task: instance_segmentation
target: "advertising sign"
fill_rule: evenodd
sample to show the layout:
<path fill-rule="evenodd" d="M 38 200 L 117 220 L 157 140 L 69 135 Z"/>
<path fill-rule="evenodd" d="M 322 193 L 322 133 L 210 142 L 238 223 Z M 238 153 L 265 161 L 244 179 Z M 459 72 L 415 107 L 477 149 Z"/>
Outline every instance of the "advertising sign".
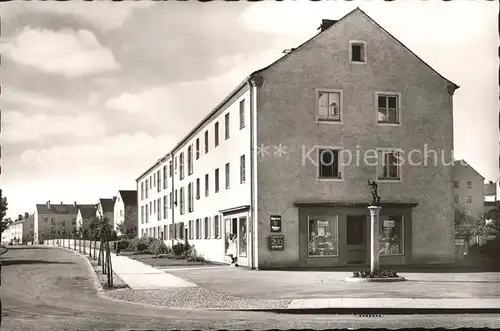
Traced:
<path fill-rule="evenodd" d="M 384 220 L 383 223 L 383 227 L 386 228 L 394 228 L 395 224 L 396 223 L 392 220 Z"/>
<path fill-rule="evenodd" d="M 270 218 L 270 231 L 273 232 L 281 232 L 282 223 L 282 219 L 281 215 L 271 215 Z"/>
<path fill-rule="evenodd" d="M 274 251 L 283 251 L 284 249 L 284 235 L 270 235 L 268 238 L 268 240 L 269 250 Z"/>

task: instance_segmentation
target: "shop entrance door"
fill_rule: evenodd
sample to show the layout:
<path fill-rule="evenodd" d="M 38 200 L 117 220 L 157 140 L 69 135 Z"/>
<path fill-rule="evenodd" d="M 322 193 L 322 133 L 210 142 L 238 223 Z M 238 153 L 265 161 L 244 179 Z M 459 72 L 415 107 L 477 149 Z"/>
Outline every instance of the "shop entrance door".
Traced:
<path fill-rule="evenodd" d="M 346 240 L 347 246 L 346 259 L 348 264 L 365 264 L 367 252 L 366 247 L 366 240 L 367 236 L 366 232 L 367 216 L 365 215 L 347 215 L 346 222 Z"/>
<path fill-rule="evenodd" d="M 238 264 L 248 266 L 248 219 L 247 215 L 238 215 L 234 216 L 232 215 L 225 218 L 225 244 L 226 262 L 230 262 L 230 259 L 227 255 L 229 248 L 229 237 L 231 234 L 236 235 L 236 255 L 238 259 Z"/>

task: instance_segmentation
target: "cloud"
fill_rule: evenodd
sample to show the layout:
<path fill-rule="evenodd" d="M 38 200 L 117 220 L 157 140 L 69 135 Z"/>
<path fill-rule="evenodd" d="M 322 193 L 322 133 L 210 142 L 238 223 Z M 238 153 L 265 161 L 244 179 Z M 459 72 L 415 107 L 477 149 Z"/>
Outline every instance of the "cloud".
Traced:
<path fill-rule="evenodd" d="M 106 127 L 104 123 L 99 120 L 94 116 L 85 114 L 78 116 L 37 114 L 32 116 L 27 116 L 20 112 L 16 111 L 8 111 L 3 114 L 3 139 L 8 142 L 28 142 L 35 141 L 50 136 L 60 136 L 71 135 L 82 138 L 101 136 L 106 132 Z"/>
<path fill-rule="evenodd" d="M 3 84 L 2 88 L 2 92 L 0 96 L 2 103 L 7 102 L 16 105 L 24 105 L 28 106 L 44 108 L 49 109 L 59 106 L 60 102 L 54 99 L 48 98 L 41 94 L 37 93 L 33 93 L 25 91 Z"/>
<path fill-rule="evenodd" d="M 120 68 L 111 51 L 101 45 L 93 33 L 87 30 L 80 30 L 76 31 L 67 29 L 56 31 L 44 29 L 33 29 L 29 27 L 25 27 L 15 38 L 3 44 L 4 54 L 12 60 L 20 64 L 35 67 L 44 72 L 48 73 L 61 74 L 70 78 L 114 70 Z"/>
<path fill-rule="evenodd" d="M 131 183 L 144 171 L 162 156 L 168 152 L 180 138 L 172 135 L 162 135 L 155 137 L 143 132 L 132 134 L 123 134 L 104 138 L 97 143 L 85 143 L 74 145 L 62 145 L 44 149 L 27 149 L 20 156 L 18 162 L 20 166 L 31 168 L 38 168 L 44 176 L 52 177 L 77 176 L 87 178 L 100 175 L 104 175 L 109 178 L 129 178 Z M 87 183 L 86 185 L 99 186 L 99 183 Z"/>
<path fill-rule="evenodd" d="M 98 28 L 107 30 L 117 28 L 121 26 L 127 18 L 131 17 L 134 10 L 142 8 L 146 8 L 154 5 L 153 1 L 138 1 L 122 2 L 117 5 L 116 3 L 104 1 L 81 2 L 75 1 L 68 1 L 64 2 L 31 2 L 28 4 L 20 2 L 14 3 L 10 2 L 2 6 L 2 15 L 4 18 L 13 17 L 28 11 L 46 13 L 52 13 L 64 15 L 69 14 L 77 16 Z"/>

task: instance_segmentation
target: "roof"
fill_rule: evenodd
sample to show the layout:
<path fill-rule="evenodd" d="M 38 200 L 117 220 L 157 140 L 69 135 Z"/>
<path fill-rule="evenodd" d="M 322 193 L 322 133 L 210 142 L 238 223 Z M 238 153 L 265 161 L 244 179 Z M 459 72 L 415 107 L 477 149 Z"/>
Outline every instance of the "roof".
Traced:
<path fill-rule="evenodd" d="M 119 190 L 119 193 L 124 204 L 127 205 L 137 205 L 137 190 Z"/>
<path fill-rule="evenodd" d="M 99 201 L 101 205 L 103 213 L 104 212 L 113 212 L 114 210 L 114 198 L 100 198 Z"/>
<path fill-rule="evenodd" d="M 330 27 L 326 28 L 303 43 L 275 61 L 269 65 L 263 68 L 253 72 L 249 75 L 228 95 L 191 130 L 182 138 L 180 142 L 173 147 L 170 152 L 169 152 L 159 159 L 155 164 L 150 167 L 137 178 L 136 181 L 140 180 L 153 169 L 172 156 L 177 149 L 181 146 L 213 116 L 218 111 L 236 94 L 245 86 L 251 82 L 258 74 L 273 66 L 283 60 L 321 34 L 337 25 L 340 22 L 356 12 L 360 12 L 379 28 L 386 33 L 430 69 L 458 90 L 459 86 L 443 76 L 419 57 L 400 41 L 382 27 L 362 10 L 358 6 L 356 8 L 338 20 L 328 20 L 332 23 Z"/>
<path fill-rule="evenodd" d="M 92 204 L 90 205 L 78 205 L 78 209 L 80 210 L 82 217 L 82 218 L 86 219 L 90 218 L 95 215 L 95 211 L 96 205 Z"/>
<path fill-rule="evenodd" d="M 471 169 L 479 175 L 484 181 L 484 177 L 477 171 L 467 162 L 465 160 L 461 159 L 462 160 L 458 160 L 454 161 L 453 167 L 459 164 L 463 166 L 469 167 Z"/>
<path fill-rule="evenodd" d="M 47 208 L 47 204 L 37 204 L 36 207 L 38 214 L 74 214 L 76 215 L 78 211 L 77 207 L 73 204 L 50 204 L 50 209 Z"/>

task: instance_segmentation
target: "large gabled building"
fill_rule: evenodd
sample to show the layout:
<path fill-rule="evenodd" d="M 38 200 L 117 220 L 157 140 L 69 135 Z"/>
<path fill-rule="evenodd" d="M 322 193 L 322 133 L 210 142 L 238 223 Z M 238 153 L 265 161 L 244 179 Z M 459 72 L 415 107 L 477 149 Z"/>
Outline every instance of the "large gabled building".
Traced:
<path fill-rule="evenodd" d="M 451 157 L 453 148 L 453 95 L 458 86 L 438 73 L 358 8 L 338 20 L 323 20 L 319 33 L 272 64 L 249 75 L 171 150 L 137 178 L 139 217 L 139 235 L 164 239 L 169 245 L 186 240 L 210 261 L 230 262 L 226 255 L 229 235 L 236 235 L 238 264 L 256 268 L 303 267 L 365 265 L 369 263 L 369 215 L 367 207 L 371 197 L 366 181 L 377 180 L 383 208 L 379 225 L 381 265 L 398 265 L 454 262 L 453 213 L 453 185 L 452 162 L 441 163 L 441 153 Z M 396 162 L 406 157 L 412 162 Z"/>

